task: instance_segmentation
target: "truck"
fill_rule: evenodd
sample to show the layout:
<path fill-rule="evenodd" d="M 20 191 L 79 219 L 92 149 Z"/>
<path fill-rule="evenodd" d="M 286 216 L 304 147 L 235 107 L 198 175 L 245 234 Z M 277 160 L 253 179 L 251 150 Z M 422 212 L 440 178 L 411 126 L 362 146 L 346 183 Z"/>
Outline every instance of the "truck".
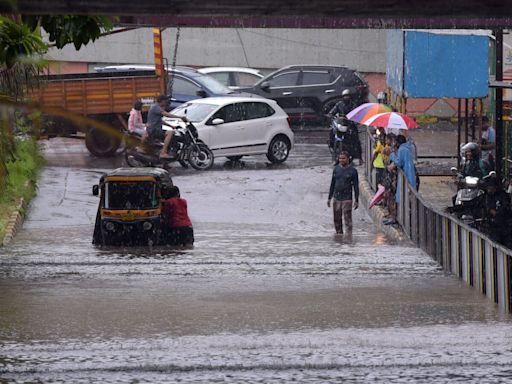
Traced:
<path fill-rule="evenodd" d="M 169 98 L 169 108 L 172 109 L 188 101 L 199 98 L 221 96 L 243 96 L 244 94 L 231 90 L 213 78 L 192 68 L 179 66 L 165 69 L 163 77 L 156 75 L 155 70 L 145 70 L 132 66 L 132 70 L 120 71 L 115 66 L 105 71 L 94 73 L 47 76 L 45 86 L 35 92 L 32 96 L 46 115 L 52 116 L 49 124 L 45 124 L 45 131 L 49 137 L 59 135 L 69 136 L 80 131 L 85 133 L 85 143 L 87 148 L 93 155 L 105 157 L 113 155 L 120 145 L 122 134 L 115 134 L 127 126 L 127 116 L 135 100 L 142 99 L 144 113 L 159 94 L 167 94 Z M 257 96 L 245 94 L 247 96 Z"/>
<path fill-rule="evenodd" d="M 133 71 L 131 72 L 74 74 L 64 75 L 50 75 L 45 77 L 45 85 L 31 95 L 32 100 L 36 102 L 44 113 L 45 121 L 43 131 L 48 137 L 73 135 L 79 132 L 85 133 L 85 143 L 88 150 L 95 156 L 112 156 L 117 150 L 121 142 L 121 136 L 113 133 L 127 127 L 127 114 L 131 109 L 135 100 L 141 99 L 146 109 L 162 91 L 160 78 L 156 76 L 154 71 Z M 109 132 L 101 127 L 110 126 L 113 131 Z M 90 119 L 80 119 L 75 116 L 86 117 Z"/>

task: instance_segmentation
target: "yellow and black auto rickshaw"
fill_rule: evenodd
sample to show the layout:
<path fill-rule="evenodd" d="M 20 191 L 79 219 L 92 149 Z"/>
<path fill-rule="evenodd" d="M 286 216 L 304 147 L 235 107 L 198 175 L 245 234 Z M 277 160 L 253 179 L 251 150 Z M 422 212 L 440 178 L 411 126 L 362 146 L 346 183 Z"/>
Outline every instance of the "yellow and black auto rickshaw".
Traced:
<path fill-rule="evenodd" d="M 158 244 L 162 233 L 161 197 L 165 195 L 167 190 L 173 186 L 172 179 L 166 170 L 158 168 L 118 168 L 102 176 L 98 185 L 93 185 L 93 195 L 99 195 L 100 199 L 93 236 L 93 244 L 100 245 L 139 245 Z"/>

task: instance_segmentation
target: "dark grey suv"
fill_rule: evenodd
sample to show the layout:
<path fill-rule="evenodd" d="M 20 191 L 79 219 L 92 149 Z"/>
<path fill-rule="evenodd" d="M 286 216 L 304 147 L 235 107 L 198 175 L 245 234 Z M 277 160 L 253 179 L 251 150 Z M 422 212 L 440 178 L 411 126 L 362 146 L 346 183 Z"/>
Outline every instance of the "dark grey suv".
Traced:
<path fill-rule="evenodd" d="M 285 111 L 294 123 L 311 122 L 323 122 L 325 117 L 334 104 L 340 100 L 343 90 L 350 89 L 354 100 L 358 105 L 368 101 L 368 85 L 359 73 L 346 67 L 317 65 L 292 65 L 280 69 L 270 74 L 251 87 L 238 90 L 257 94 L 267 98 L 274 99 Z"/>

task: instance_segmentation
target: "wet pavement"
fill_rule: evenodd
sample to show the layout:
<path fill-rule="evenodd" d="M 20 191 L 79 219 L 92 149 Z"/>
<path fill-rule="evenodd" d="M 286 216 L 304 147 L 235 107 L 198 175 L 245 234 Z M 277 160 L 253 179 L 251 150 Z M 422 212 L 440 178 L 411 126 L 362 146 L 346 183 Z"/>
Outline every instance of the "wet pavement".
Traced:
<path fill-rule="evenodd" d="M 304 136 L 285 165 L 269 166 L 264 156 L 246 158 L 243 166 L 218 159 L 212 171 L 200 172 L 175 166 L 172 178 L 188 202 L 196 237 L 194 249 L 95 247 L 90 243 L 98 201 L 90 191 L 104 170 L 121 164 L 123 159 L 95 159 L 86 153 L 81 142 L 59 139 L 45 144 L 48 163 L 40 179 L 39 194 L 30 208 L 24 227 L 11 245 L 0 249 L 0 382 L 126 382 L 130 383 L 219 382 L 239 383 L 334 382 L 430 383 L 435 382 L 491 383 L 512 381 L 512 325 L 510 316 L 499 312 L 496 306 L 452 276 L 446 275 L 426 254 L 408 244 L 393 244 L 374 227 L 363 208 L 355 211 L 353 236 L 334 237 L 330 211 L 326 205 L 331 170 L 326 145 L 313 144 Z"/>

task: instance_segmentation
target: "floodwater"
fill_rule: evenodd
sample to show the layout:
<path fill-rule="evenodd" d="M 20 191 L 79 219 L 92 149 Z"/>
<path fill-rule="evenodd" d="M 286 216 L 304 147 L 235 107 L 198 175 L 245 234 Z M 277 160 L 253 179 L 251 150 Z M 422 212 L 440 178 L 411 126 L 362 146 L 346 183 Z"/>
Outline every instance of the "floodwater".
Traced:
<path fill-rule="evenodd" d="M 408 244 L 394 244 L 376 229 L 362 207 L 355 212 L 353 236 L 334 237 L 330 210 L 325 206 L 330 178 L 330 165 L 325 145 L 299 144 L 286 164 L 278 167 L 266 167 L 264 157 L 248 158 L 242 168 L 217 159 L 214 169 L 205 173 L 175 168 L 173 179 L 188 202 L 196 237 L 194 249 L 156 248 L 96 248 L 90 244 L 98 200 L 90 191 L 103 171 L 121 161 L 91 159 L 80 146 L 64 140 L 47 143 L 48 166 L 43 172 L 38 196 L 31 206 L 24 226 L 13 243 L 0 249 L 0 382 L 103 383 L 212 383 L 329 383 L 333 382 L 420 383 L 485 383 L 512 382 L 512 318 L 453 276 L 447 275 L 425 254 Z"/>

